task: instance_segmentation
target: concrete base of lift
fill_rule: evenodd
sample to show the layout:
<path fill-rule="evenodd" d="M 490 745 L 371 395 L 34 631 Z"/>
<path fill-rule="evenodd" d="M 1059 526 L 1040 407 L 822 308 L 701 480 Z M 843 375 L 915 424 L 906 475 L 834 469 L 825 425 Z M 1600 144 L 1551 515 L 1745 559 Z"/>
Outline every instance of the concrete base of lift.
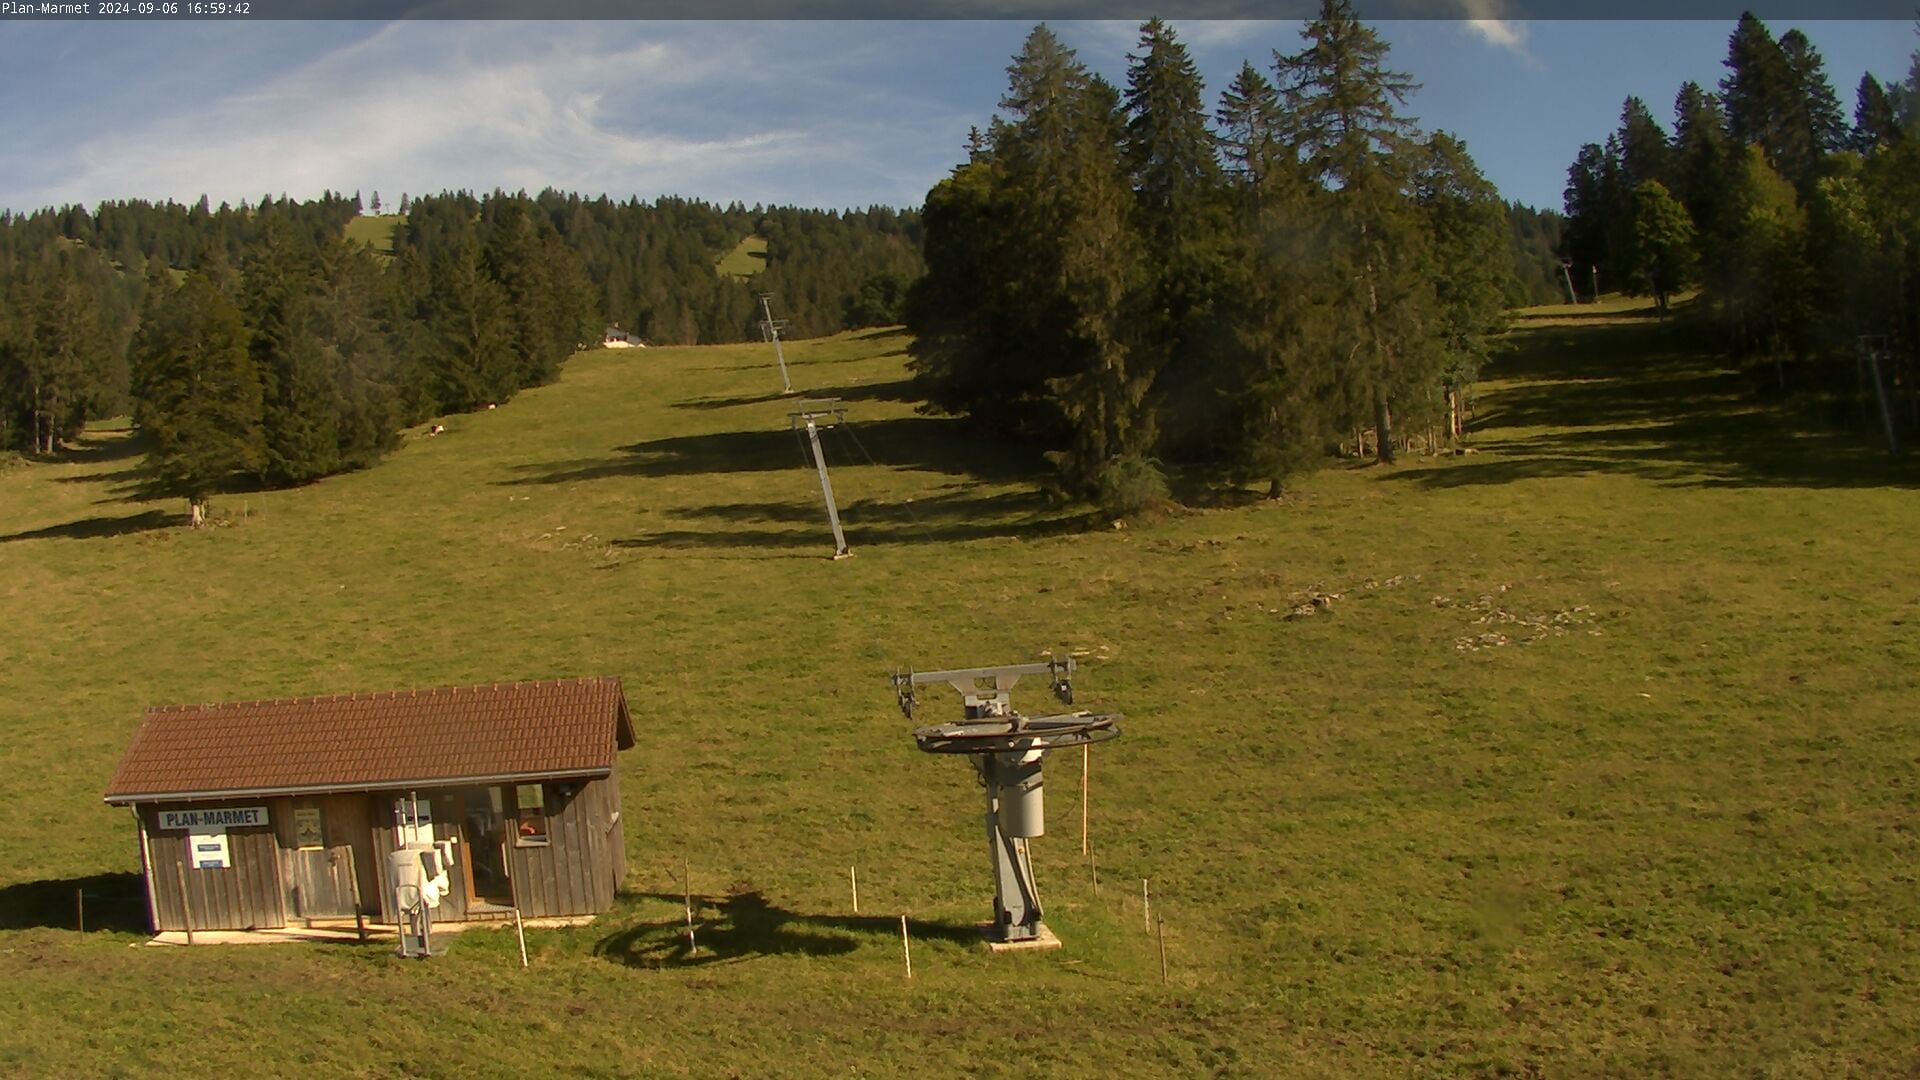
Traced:
<path fill-rule="evenodd" d="M 1043 921 L 1038 928 L 1038 934 L 1035 938 L 1013 941 L 999 941 L 987 936 L 985 943 L 990 952 L 997 953 L 1046 950 L 1062 948 L 1062 942 Z M 978 924 L 983 936 L 991 933 L 994 925 L 990 923 Z"/>

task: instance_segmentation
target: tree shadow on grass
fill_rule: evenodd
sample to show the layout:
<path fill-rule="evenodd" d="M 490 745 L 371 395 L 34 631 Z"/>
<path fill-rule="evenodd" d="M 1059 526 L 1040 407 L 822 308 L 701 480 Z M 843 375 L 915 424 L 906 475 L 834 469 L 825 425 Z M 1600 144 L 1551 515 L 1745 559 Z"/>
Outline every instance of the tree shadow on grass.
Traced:
<path fill-rule="evenodd" d="M 916 402 L 920 400 L 909 377 L 897 380 L 845 387 L 783 393 L 775 392 L 758 394 L 699 398 L 673 403 L 674 409 L 713 410 L 766 404 L 777 401 L 798 402 L 805 400 L 837 399 L 843 402 L 887 401 L 892 402 Z"/>
<path fill-rule="evenodd" d="M 800 395 L 796 393 L 768 392 L 763 394 L 708 397 L 674 402 L 673 407 L 677 409 L 711 410 L 740 407 L 763 404 L 781 400 L 798 400 Z"/>
<path fill-rule="evenodd" d="M 1523 327 L 1530 323 L 1543 322 L 1550 323 L 1563 321 L 1605 323 L 1641 319 L 1653 320 L 1657 318 L 1657 309 L 1650 300 L 1647 304 L 1630 308 L 1612 308 L 1523 313 L 1516 316 L 1515 323 Z"/>
<path fill-rule="evenodd" d="M 123 432 L 105 432 L 84 435 L 61 450 L 57 457 L 64 464 L 91 465 L 116 464 L 122 466 L 106 472 L 92 472 L 81 475 L 57 477 L 54 482 L 62 484 L 89 484 L 110 486 L 119 497 L 102 501 L 134 501 L 142 496 L 131 493 L 145 486 L 149 470 L 144 458 L 149 448 L 148 441 L 140 434 Z"/>
<path fill-rule="evenodd" d="M 117 517 L 103 515 L 51 526 L 4 535 L 0 535 L 0 544 L 39 539 L 100 539 L 175 527 L 185 523 L 186 515 L 150 510 L 142 513 Z"/>
<path fill-rule="evenodd" d="M 148 446 L 146 439 L 135 433 L 121 431 L 84 434 L 61 449 L 56 458 L 62 462 L 84 464 L 116 462 L 139 457 L 146 453 Z"/>
<path fill-rule="evenodd" d="M 863 939 L 898 940 L 900 922 L 897 916 L 807 915 L 776 906 L 761 891 L 747 891 L 720 898 L 695 897 L 695 954 L 689 954 L 685 920 L 666 920 L 636 924 L 610 934 L 595 945 L 595 955 L 632 967 L 699 966 L 739 962 L 759 957 L 791 955 L 818 956 L 844 955 L 860 947 Z M 977 928 L 938 923 L 911 923 L 912 937 L 972 944 L 982 940 Z M 648 898 L 679 904 L 685 899 L 680 895 L 640 894 Z"/>
<path fill-rule="evenodd" d="M 625 477 L 666 477 L 814 468 L 803 437 L 788 429 L 721 432 L 667 437 L 624 446 L 605 457 L 516 466 L 517 476 L 500 482 L 509 485 L 552 484 Z M 821 432 L 829 465 L 870 463 L 875 465 L 1004 480 L 1035 477 L 1044 473 L 1043 461 L 1028 448 L 966 435 L 961 419 L 904 417 L 851 424 Z"/>
<path fill-rule="evenodd" d="M 1496 360 L 1488 374 L 1509 382 L 1484 393 L 1473 426 L 1476 457 L 1394 471 L 1389 480 L 1439 488 L 1585 475 L 1629 475 L 1680 487 L 1911 487 L 1920 485 L 1920 472 L 1910 463 L 1893 461 L 1860 433 L 1806 428 L 1781 410 L 1761 405 L 1752 379 L 1718 357 L 1704 327 L 1684 318 L 1663 325 L 1650 323 L 1594 329 L 1546 328 L 1518 333 L 1516 347 Z"/>
<path fill-rule="evenodd" d="M 117 872 L 74 878 L 42 880 L 0 887 L 0 930 L 43 928 L 78 930 L 83 915 L 87 932 L 108 931 L 144 934 L 150 932 L 145 888 L 140 874 Z"/>
<path fill-rule="evenodd" d="M 1085 530 L 1091 518 L 1084 513 L 1059 510 L 1038 490 L 979 494 L 961 490 L 922 499 L 891 501 L 861 499 L 839 505 L 842 528 L 850 548 L 898 544 L 941 543 L 1004 537 L 1035 538 Z M 725 548 L 799 549 L 832 547 L 824 505 L 815 500 L 718 504 L 669 512 L 673 517 L 703 524 L 683 529 L 665 530 L 613 541 L 615 547 L 656 549 Z"/>

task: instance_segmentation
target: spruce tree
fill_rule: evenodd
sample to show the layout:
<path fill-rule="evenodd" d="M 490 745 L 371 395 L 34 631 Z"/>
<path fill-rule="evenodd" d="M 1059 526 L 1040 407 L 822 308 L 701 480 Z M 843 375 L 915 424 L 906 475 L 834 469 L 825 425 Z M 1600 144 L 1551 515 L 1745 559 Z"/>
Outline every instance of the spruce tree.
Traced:
<path fill-rule="evenodd" d="M 242 307 L 250 326 L 250 354 L 260 378 L 265 449 L 264 480 L 277 485 L 306 483 L 339 470 L 337 413 L 332 384 L 311 315 L 311 295 L 315 287 L 311 253 L 285 220 L 277 217 L 269 222 L 261 245 L 243 265 Z"/>
<path fill-rule="evenodd" d="M 1438 350 L 1443 412 L 1449 439 L 1463 436 L 1462 402 L 1491 353 L 1495 337 L 1507 327 L 1507 299 L 1515 288 L 1507 209 L 1492 184 L 1482 175 L 1461 140 L 1441 131 L 1426 141 L 1414 189 L 1432 239 L 1434 308 L 1430 331 L 1433 347 Z"/>
<path fill-rule="evenodd" d="M 1393 399 L 1401 390 L 1427 381 L 1435 357 L 1422 347 L 1423 302 L 1432 290 L 1426 288 L 1426 236 L 1406 194 L 1411 178 L 1410 138 L 1415 124 L 1399 112 L 1415 85 L 1404 75 L 1384 67 L 1388 44 L 1356 18 L 1348 0 L 1322 0 L 1320 15 L 1301 30 L 1306 47 L 1297 54 L 1276 57 L 1287 125 L 1310 178 L 1331 190 L 1330 211 L 1338 230 L 1335 276 L 1350 284 L 1339 311 L 1352 313 L 1350 324 L 1335 331 L 1343 385 L 1353 412 L 1371 411 L 1379 462 L 1393 461 Z"/>
<path fill-rule="evenodd" d="M 1795 28 L 1782 35 L 1779 44 L 1789 77 L 1792 94 L 1790 112 L 1791 152 L 1781 169 L 1804 192 L 1809 190 L 1826 155 L 1845 146 L 1848 130 L 1837 96 L 1826 73 L 1823 59 L 1804 33 Z"/>
<path fill-rule="evenodd" d="M 22 396 L 28 420 L 31 450 L 36 454 L 53 455 L 60 440 L 77 436 L 83 427 L 94 378 L 103 365 L 106 344 L 95 294 L 85 286 L 68 260 L 54 253 L 38 267 L 38 281 L 29 278 L 16 341 Z"/>
<path fill-rule="evenodd" d="M 1249 154 L 1255 164 L 1242 176 L 1243 192 L 1235 207 L 1222 314 L 1230 333 L 1224 385 L 1201 384 L 1218 397 L 1218 453 L 1232 482 L 1265 484 L 1268 498 L 1281 498 L 1289 478 L 1320 460 L 1333 432 L 1343 423 L 1337 370 L 1325 360 L 1336 346 L 1325 331 L 1326 315 L 1345 299 L 1326 270 L 1324 257 L 1332 243 L 1323 205 L 1332 198 L 1324 188 L 1308 183 L 1299 164 L 1286 149 L 1275 146 L 1270 154 Z M 1256 104 L 1261 100 L 1259 84 L 1242 77 L 1231 91 Z"/>
<path fill-rule="evenodd" d="M 518 386 L 513 327 L 507 316 L 505 292 L 486 272 L 477 243 L 469 242 L 434 258 L 425 304 L 431 344 L 427 359 L 427 381 L 440 411 L 464 411 L 507 400 Z"/>
<path fill-rule="evenodd" d="M 266 464 L 260 385 L 248 352 L 249 336 L 242 313 L 203 274 L 193 273 L 178 290 L 169 291 L 157 301 L 135 340 L 141 397 L 140 424 L 151 440 L 149 458 L 158 490 L 188 499 L 193 526 L 201 523 L 207 498 L 241 474 L 257 474 Z"/>
<path fill-rule="evenodd" d="M 1718 228 L 1730 169 L 1735 159 L 1726 127 L 1726 120 L 1717 97 L 1706 92 L 1696 83 L 1686 82 L 1676 97 L 1671 190 L 1685 208 L 1698 230 L 1707 234 Z"/>
<path fill-rule="evenodd" d="M 1569 170 L 1563 197 L 1563 206 L 1567 220 L 1562 239 L 1562 255 L 1569 260 L 1577 292 L 1591 287 L 1590 269 L 1599 267 L 1607 261 L 1609 244 L 1618 216 L 1617 165 L 1600 144 L 1588 143 L 1581 148 Z"/>
<path fill-rule="evenodd" d="M 1880 146 L 1899 138 L 1900 132 L 1893 103 L 1884 87 L 1871 72 L 1863 73 L 1857 88 L 1854 120 L 1849 139 L 1849 147 L 1865 155 Z"/>
<path fill-rule="evenodd" d="M 1136 197 L 1135 223 L 1145 264 L 1145 280 L 1137 303 L 1131 304 L 1135 369 L 1155 382 L 1149 412 L 1191 414 L 1198 403 L 1194 398 L 1218 377 L 1207 369 L 1214 364 L 1219 343 L 1217 306 L 1224 283 L 1228 204 L 1213 133 L 1209 129 L 1202 82 L 1186 50 L 1166 23 L 1154 18 L 1141 26 L 1140 53 L 1129 55 L 1124 152 Z"/>
<path fill-rule="evenodd" d="M 1076 135 L 1066 155 L 1067 171 L 1059 176 L 1061 204 L 1048 215 L 1065 226 L 1056 239 L 1061 278 L 1056 300 L 1064 317 L 1064 351 L 1073 367 L 1048 384 L 1071 430 L 1071 445 L 1053 458 L 1070 492 L 1092 498 L 1110 512 L 1131 513 L 1165 498 L 1165 480 L 1149 457 L 1157 432 L 1149 392 L 1161 366 L 1156 350 L 1141 343 L 1141 328 L 1130 319 L 1131 302 L 1142 287 L 1144 278 L 1139 240 L 1130 225 L 1134 200 L 1121 154 L 1124 133 L 1120 92 L 1096 75 L 1066 101 Z M 1028 192 L 1040 178 L 1028 177 Z"/>
<path fill-rule="evenodd" d="M 1784 54 L 1762 21 L 1751 12 L 1744 12 L 1729 40 L 1728 55 L 1723 65 L 1729 69 L 1719 85 L 1729 134 L 1736 143 L 1776 147 L 1784 142 L 1783 135 L 1791 105 L 1793 80 Z"/>
<path fill-rule="evenodd" d="M 373 254 L 336 236 L 316 252 L 316 279 L 308 319 L 320 348 L 336 405 L 337 458 L 342 469 L 368 466 L 397 443 L 397 429 L 405 423 L 399 374 L 390 327 L 396 321 L 390 311 L 382 272 Z"/>
<path fill-rule="evenodd" d="M 1629 96 L 1623 104 L 1619 134 L 1621 179 L 1629 192 L 1647 181 L 1669 182 L 1671 173 L 1671 151 L 1667 135 L 1639 97 Z"/>
<path fill-rule="evenodd" d="M 1278 92 L 1270 81 L 1250 62 L 1245 64 L 1222 95 L 1215 117 L 1220 133 L 1221 147 L 1231 173 L 1242 191 L 1263 191 L 1265 178 L 1279 166 L 1284 147 Z"/>
<path fill-rule="evenodd" d="M 1003 172 L 983 145 L 928 193 L 924 206 L 926 274 L 910 287 L 905 306 L 906 323 L 914 338 L 908 347 L 917 392 L 938 410 L 970 415 L 978 427 L 1027 435 L 1038 411 L 1030 400 L 1035 390 L 1025 363 L 1021 298 L 1002 285 L 1019 271 L 1006 252 L 1014 240 Z"/>

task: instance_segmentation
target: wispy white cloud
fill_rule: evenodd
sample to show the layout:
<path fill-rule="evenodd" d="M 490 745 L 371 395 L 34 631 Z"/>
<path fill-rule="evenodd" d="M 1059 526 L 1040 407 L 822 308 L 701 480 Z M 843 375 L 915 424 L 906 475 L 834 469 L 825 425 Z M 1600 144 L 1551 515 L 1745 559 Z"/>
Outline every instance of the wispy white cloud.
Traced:
<path fill-rule="evenodd" d="M 1471 19 L 1464 22 L 1467 28 L 1488 43 L 1525 55 L 1527 51 L 1527 32 L 1525 24 L 1517 21 L 1496 19 Z"/>
<path fill-rule="evenodd" d="M 747 202 L 803 200 L 809 176 L 829 182 L 834 166 L 854 156 L 862 131 L 839 114 L 862 97 L 857 87 L 833 85 L 838 73 L 741 26 L 720 34 L 691 26 L 399 23 L 245 85 L 228 86 L 212 76 L 192 106 L 131 116 L 46 149 L 25 190 L 0 200 L 21 207 L 115 198 L 254 200 L 267 193 L 310 197 L 322 191 L 382 190 L 390 204 L 401 191 L 555 187 L 616 196 L 673 193 Z M 916 202 L 937 171 L 921 178 L 869 174 L 890 189 L 847 193 L 875 201 Z M 907 128 L 920 119 L 910 95 L 895 95 L 888 115 L 866 125 Z M 964 125 L 942 142 L 960 143 Z"/>
<path fill-rule="evenodd" d="M 1486 43 L 1510 51 L 1531 62 L 1533 58 L 1527 45 L 1528 29 L 1525 22 L 1500 17 L 1508 11 L 1507 0 L 1454 0 L 1459 10 L 1468 17 L 1462 23 L 1466 29 Z"/>

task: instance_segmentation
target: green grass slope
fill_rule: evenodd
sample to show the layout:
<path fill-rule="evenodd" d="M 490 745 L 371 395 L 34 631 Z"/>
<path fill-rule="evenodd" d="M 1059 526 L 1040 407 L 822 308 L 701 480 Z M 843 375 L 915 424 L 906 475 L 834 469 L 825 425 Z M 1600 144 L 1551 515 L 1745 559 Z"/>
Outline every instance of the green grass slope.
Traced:
<path fill-rule="evenodd" d="M 364 245 L 383 258 L 390 258 L 394 255 L 393 234 L 405 220 L 405 216 L 396 214 L 362 214 L 348 221 L 345 230 L 345 237 L 348 241 Z"/>
<path fill-rule="evenodd" d="M 716 273 L 743 282 L 766 268 L 768 242 L 763 236 L 751 235 L 742 239 L 736 247 L 723 256 L 716 264 Z"/>
<path fill-rule="evenodd" d="M 582 354 L 559 382 L 412 442 L 378 468 L 296 490 L 223 498 L 217 529 L 173 528 L 183 507 L 134 497 L 140 459 L 123 431 L 100 430 L 66 462 L 0 471 L 0 671 L 9 814 L 0 820 L 0 976 L 11 992 L 0 1066 L 13 1075 L 820 1075 L 1890 1075 L 1914 1068 L 1920 903 L 1913 886 L 1920 531 L 1911 475 L 1751 407 L 1739 376 L 1702 358 L 1685 327 L 1587 308 L 1535 312 L 1480 391 L 1474 455 L 1320 473 L 1293 500 L 1091 532 L 1034 494 L 1038 462 L 914 411 L 897 334 L 790 343 L 795 385 L 846 399 L 854 425 L 825 442 L 855 558 L 837 564 L 767 348 L 753 345 Z M 430 964 L 397 962 L 379 946 L 141 949 L 131 820 L 98 797 L 146 704 L 605 673 L 624 676 L 640 743 L 621 760 L 630 878 L 619 908 L 586 928 L 531 932 L 525 972 L 509 934 L 470 932 Z M 893 667 L 1020 662 L 1058 644 L 1086 651 L 1080 704 L 1126 711 L 1125 736 L 1094 753 L 1090 804 L 1100 890 L 1077 849 L 1078 761 L 1052 760 L 1051 835 L 1033 844 L 1057 953 L 991 958 L 967 939 L 991 897 L 976 786 L 961 762 L 917 753 L 884 678 Z M 700 957 L 686 957 L 679 937 L 682 860 L 698 893 Z M 1142 878 L 1165 925 L 1168 982 L 1141 916 Z M 916 924 L 913 981 L 901 971 L 898 914 Z M 91 890 L 89 933 L 71 929 L 73 889 Z M 859 865 L 863 915 L 849 910 L 848 865 Z"/>

